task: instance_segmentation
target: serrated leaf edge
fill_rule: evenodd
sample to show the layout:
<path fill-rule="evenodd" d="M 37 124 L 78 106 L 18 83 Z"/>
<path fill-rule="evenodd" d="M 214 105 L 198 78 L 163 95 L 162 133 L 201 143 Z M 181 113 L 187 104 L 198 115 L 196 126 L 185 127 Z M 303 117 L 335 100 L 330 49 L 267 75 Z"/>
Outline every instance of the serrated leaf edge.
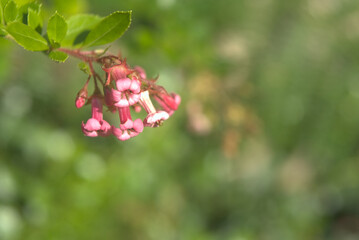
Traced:
<path fill-rule="evenodd" d="M 91 31 L 101 24 L 101 21 L 103 21 L 105 19 L 110 17 L 115 14 L 120 13 L 129 13 L 129 20 L 130 20 L 128 25 L 126 29 L 124 31 L 121 36 L 127 31 L 130 26 L 132 22 L 132 10 L 128 10 L 130 11 L 116 11 L 105 17 L 103 17 L 103 18 L 100 22 L 94 26 L 94 27 Z M 85 45 L 82 46 L 87 46 L 91 47 L 94 42 L 90 42 L 92 43 L 89 43 Z M 108 33 L 110 31 L 112 30 L 108 30 L 104 35 Z M 89 36 L 87 36 L 84 42 L 85 43 L 86 43 L 87 37 Z M 89 35 L 91 33 L 90 31 Z"/>
<path fill-rule="evenodd" d="M 63 61 L 52 58 L 50 54 L 52 53 L 49 53 L 48 55 L 50 59 L 54 61 L 59 63 L 63 63 L 68 59 L 69 55 L 67 55 L 69 54 L 63 53 L 66 54 L 67 57 L 63 60 Z"/>
<path fill-rule="evenodd" d="M 50 21 L 50 20 L 56 16 L 56 15 L 63 19 L 66 24 L 66 32 L 63 38 L 63 39 L 65 38 L 67 34 L 68 24 L 66 20 L 63 16 L 58 13 L 58 11 L 54 11 L 56 12 L 50 17 L 48 21 L 48 26 Z M 56 42 L 54 39 L 51 39 L 49 38 L 51 41 Z M 56 36 L 57 38 L 57 33 Z"/>
<path fill-rule="evenodd" d="M 47 48 L 48 49 L 38 50 L 31 50 L 26 48 L 14 38 L 11 34 L 11 33 L 8 32 L 7 29 L 5 29 L 6 31 L 12 38 L 16 43 L 25 49 L 29 51 L 35 52 L 40 51 L 45 51 L 49 49 Z M 43 38 L 44 42 L 40 41 L 37 39 L 35 39 L 26 35 L 24 35 L 20 33 L 17 33 L 20 35 L 31 39 L 38 42 L 45 43 L 46 41 L 46 44 L 48 47 L 46 39 L 42 37 L 39 33 L 39 35 Z M 12 24 L 16 24 L 18 22 L 13 22 L 6 26 L 8 27 Z M 23 24 L 26 26 L 28 25 Z"/>

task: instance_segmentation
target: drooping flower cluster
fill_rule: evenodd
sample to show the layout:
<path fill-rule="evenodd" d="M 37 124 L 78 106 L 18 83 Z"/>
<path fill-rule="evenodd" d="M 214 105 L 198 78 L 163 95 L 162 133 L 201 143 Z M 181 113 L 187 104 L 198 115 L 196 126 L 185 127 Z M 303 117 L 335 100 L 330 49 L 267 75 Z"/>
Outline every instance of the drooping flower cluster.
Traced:
<path fill-rule="evenodd" d="M 85 135 L 91 137 L 115 135 L 120 141 L 124 141 L 136 136 L 142 132 L 145 127 L 157 127 L 162 125 L 163 121 L 167 120 L 177 109 L 181 101 L 180 96 L 174 93 L 169 94 L 163 87 L 156 84 L 156 79 L 147 79 L 145 71 L 140 67 L 130 68 L 125 61 L 113 56 L 105 58 L 100 58 L 99 60 L 106 75 L 106 82 L 103 82 L 100 78 L 94 71 L 91 63 L 90 66 L 92 72 L 89 78 L 93 76 L 95 84 L 95 89 L 94 93 L 91 97 L 87 98 L 87 87 L 89 79 L 77 95 L 75 103 L 77 108 L 84 106 L 86 101 L 92 105 L 92 117 L 86 123 L 82 122 L 82 130 Z M 111 125 L 103 119 L 103 105 L 106 105 L 109 110 L 113 113 L 119 112 L 120 124 L 117 126 Z M 131 114 L 131 108 L 137 112 L 141 112 L 141 107 L 145 110 L 147 114 L 143 121 L 141 118 L 133 120 Z M 152 102 L 151 96 L 157 101 L 159 108 L 157 110 Z M 98 81 L 103 85 L 103 95 L 98 86 Z"/>

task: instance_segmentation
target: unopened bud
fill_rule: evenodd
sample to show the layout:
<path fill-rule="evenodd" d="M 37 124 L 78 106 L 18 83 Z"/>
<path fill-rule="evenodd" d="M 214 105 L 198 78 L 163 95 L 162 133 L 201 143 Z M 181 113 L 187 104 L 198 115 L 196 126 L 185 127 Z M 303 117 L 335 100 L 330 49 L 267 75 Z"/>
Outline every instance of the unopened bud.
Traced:
<path fill-rule="evenodd" d="M 88 97 L 88 93 L 87 88 L 88 82 L 86 82 L 84 86 L 77 94 L 75 101 L 75 106 L 78 108 L 80 108 L 84 106 L 86 102 Z"/>

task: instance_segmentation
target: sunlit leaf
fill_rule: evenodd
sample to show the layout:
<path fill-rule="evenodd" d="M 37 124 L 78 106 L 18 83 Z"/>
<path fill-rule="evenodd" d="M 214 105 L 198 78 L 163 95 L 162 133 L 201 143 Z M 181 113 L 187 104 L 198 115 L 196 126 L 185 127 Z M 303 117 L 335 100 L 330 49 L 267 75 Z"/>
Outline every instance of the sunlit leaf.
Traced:
<path fill-rule="evenodd" d="M 68 55 L 66 53 L 58 51 L 52 51 L 51 53 L 50 51 L 49 57 L 53 60 L 57 62 L 65 62 L 68 57 Z"/>
<path fill-rule="evenodd" d="M 62 46 L 73 46 L 78 45 L 78 44 L 83 42 L 87 36 L 87 35 L 94 27 L 94 26 L 100 22 L 102 18 L 98 16 L 94 15 L 86 14 L 80 14 L 70 17 L 67 21 L 68 25 L 68 29 L 67 34 L 65 38 L 62 42 Z"/>
<path fill-rule="evenodd" d="M 76 14 L 83 13 L 88 11 L 88 1 L 86 0 L 52 0 L 54 8 L 58 10 L 58 12 L 60 12 L 65 16 L 72 16 Z"/>
<path fill-rule="evenodd" d="M 131 10 L 126 12 L 116 12 L 106 17 L 98 23 L 94 29 L 90 31 L 84 43 L 84 46 L 94 46 L 103 45 L 114 41 L 123 35 L 123 34 L 128 28 L 131 22 Z"/>
<path fill-rule="evenodd" d="M 8 33 L 12 36 L 17 43 L 26 49 L 32 51 L 40 51 L 47 50 L 48 46 L 47 42 L 40 34 L 30 27 L 22 23 L 18 22 L 13 22 L 8 25 L 6 29 Z"/>
<path fill-rule="evenodd" d="M 54 42 L 61 43 L 61 42 L 64 38 L 66 36 L 67 30 L 67 24 L 64 18 L 56 12 L 55 13 L 49 20 L 47 31 L 48 38 Z"/>
<path fill-rule="evenodd" d="M 18 6 L 22 6 L 26 4 L 34 2 L 36 0 L 14 0 Z"/>
<path fill-rule="evenodd" d="M 28 16 L 30 9 L 34 11 L 36 13 L 40 15 L 41 11 L 41 9 L 42 5 L 38 3 L 34 2 L 30 2 L 32 3 L 28 3 L 20 7 L 19 6 L 18 13 L 18 20 L 22 22 L 23 23 L 28 25 Z"/>
<path fill-rule="evenodd" d="M 38 32 L 40 33 L 42 28 L 43 22 L 40 13 L 35 12 L 33 9 L 29 9 L 27 19 L 27 24 Z"/>
<path fill-rule="evenodd" d="M 18 12 L 17 6 L 16 5 L 14 1 L 9 1 L 6 5 L 4 9 L 4 17 L 6 22 L 8 23 L 14 21 L 16 19 Z"/>
<path fill-rule="evenodd" d="M 91 73 L 89 66 L 84 62 L 80 62 L 78 65 L 79 69 L 85 73 L 85 74 L 90 75 Z"/>

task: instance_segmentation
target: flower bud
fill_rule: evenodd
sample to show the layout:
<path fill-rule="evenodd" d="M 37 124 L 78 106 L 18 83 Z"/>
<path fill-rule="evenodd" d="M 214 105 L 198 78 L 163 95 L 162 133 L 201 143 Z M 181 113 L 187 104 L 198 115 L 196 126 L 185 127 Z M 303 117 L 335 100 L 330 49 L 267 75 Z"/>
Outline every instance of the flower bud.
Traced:
<path fill-rule="evenodd" d="M 78 108 L 80 108 L 84 106 L 86 102 L 88 95 L 87 87 L 88 83 L 87 81 L 84 86 L 77 94 L 75 101 L 75 106 Z"/>

